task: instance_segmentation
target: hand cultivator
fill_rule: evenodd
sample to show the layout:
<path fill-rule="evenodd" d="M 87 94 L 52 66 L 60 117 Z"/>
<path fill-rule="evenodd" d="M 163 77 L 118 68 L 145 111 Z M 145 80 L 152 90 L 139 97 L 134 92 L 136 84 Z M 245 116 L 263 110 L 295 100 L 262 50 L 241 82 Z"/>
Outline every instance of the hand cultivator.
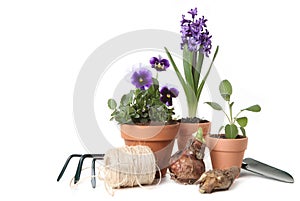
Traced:
<path fill-rule="evenodd" d="M 91 183 L 93 188 L 97 187 L 96 186 L 95 165 L 96 160 L 103 160 L 105 155 L 106 154 L 82 154 L 84 155 L 78 154 L 71 154 L 67 159 L 57 179 L 57 181 L 59 181 L 63 175 L 69 163 L 72 158 L 78 157 L 80 158 L 78 164 L 76 172 L 74 178 L 74 184 L 76 184 L 80 179 L 83 163 L 86 158 L 92 158 L 91 171 Z"/>

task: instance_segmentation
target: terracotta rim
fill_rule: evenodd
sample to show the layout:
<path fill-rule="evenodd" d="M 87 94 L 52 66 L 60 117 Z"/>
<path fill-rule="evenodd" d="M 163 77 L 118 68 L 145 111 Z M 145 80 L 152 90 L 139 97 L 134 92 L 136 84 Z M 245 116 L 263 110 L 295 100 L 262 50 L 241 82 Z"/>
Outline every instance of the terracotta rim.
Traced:
<path fill-rule="evenodd" d="M 142 141 L 166 141 L 173 140 L 176 136 L 178 133 L 179 127 L 179 123 L 174 123 L 176 124 L 162 125 L 135 125 L 123 124 L 120 126 L 122 139 L 123 138 L 127 140 L 136 140 L 138 139 Z"/>
<path fill-rule="evenodd" d="M 191 125 L 200 124 L 204 125 L 207 124 L 211 124 L 211 122 L 209 121 L 202 123 L 188 123 L 182 122 L 184 123 L 180 122 L 180 124 Z"/>
<path fill-rule="evenodd" d="M 248 138 L 246 137 L 241 138 L 237 139 L 231 139 L 217 138 L 209 136 L 206 136 L 206 144 L 210 151 L 216 151 L 235 152 L 241 152 L 246 150 L 248 142 Z"/>
<path fill-rule="evenodd" d="M 206 122 L 204 123 L 180 123 L 180 125 L 179 129 L 185 131 L 183 132 L 180 132 L 180 135 L 191 135 L 193 133 L 197 132 L 200 126 L 203 130 L 203 134 L 205 135 L 209 134 L 211 126 L 211 122 Z M 185 132 L 186 131 L 184 130 L 188 130 L 188 132 Z"/>

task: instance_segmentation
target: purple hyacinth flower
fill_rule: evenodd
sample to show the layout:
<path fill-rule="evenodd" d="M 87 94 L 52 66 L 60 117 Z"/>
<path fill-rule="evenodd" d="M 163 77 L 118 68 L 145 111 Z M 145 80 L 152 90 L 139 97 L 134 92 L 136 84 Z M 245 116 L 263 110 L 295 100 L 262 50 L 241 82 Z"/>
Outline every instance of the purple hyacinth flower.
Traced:
<path fill-rule="evenodd" d="M 191 9 L 191 10 L 187 12 L 190 14 L 191 14 L 193 19 L 194 19 L 194 18 L 197 14 L 197 6 L 195 9 Z"/>
<path fill-rule="evenodd" d="M 153 83 L 151 70 L 150 72 L 148 69 L 142 68 L 134 72 L 131 78 L 131 83 L 137 88 L 141 88 L 139 89 L 145 90 L 151 86 Z"/>
<path fill-rule="evenodd" d="M 206 20 L 204 16 L 201 17 L 203 18 L 199 18 L 199 25 L 203 27 L 206 27 L 207 18 Z"/>
<path fill-rule="evenodd" d="M 199 39 L 200 39 L 202 45 L 202 49 L 201 47 L 200 51 L 207 56 L 211 53 L 211 46 L 212 48 L 211 41 L 211 37 L 213 36 L 209 35 L 209 33 L 206 29 L 206 31 L 202 33 Z"/>
<path fill-rule="evenodd" d="M 181 49 L 183 49 L 185 45 L 187 45 L 189 50 L 195 52 L 199 51 L 207 56 L 211 53 L 212 44 L 211 37 L 212 37 L 209 33 L 206 27 L 207 18 L 206 20 L 203 15 L 200 19 L 196 19 L 197 13 L 197 8 L 191 10 L 187 12 L 192 15 L 192 20 L 186 19 L 184 14 L 182 17 L 183 18 L 181 22 L 181 39 L 182 37 Z"/>
<path fill-rule="evenodd" d="M 178 96 L 179 92 L 176 88 L 170 88 L 169 90 L 169 88 L 165 86 L 166 87 L 164 87 L 160 90 L 161 96 L 160 100 L 168 106 L 172 106 L 173 102 L 172 104 L 172 98 L 174 98 Z"/>
<path fill-rule="evenodd" d="M 192 21 L 190 20 L 185 19 L 185 15 L 182 15 L 182 21 L 179 22 L 181 22 L 181 26 L 186 23 L 190 23 Z"/>
<path fill-rule="evenodd" d="M 165 71 L 170 65 L 169 61 L 167 59 L 163 59 L 159 54 L 158 59 L 157 57 L 153 57 L 150 59 L 150 63 L 152 67 L 153 68 L 154 68 L 158 71 Z"/>
<path fill-rule="evenodd" d="M 188 47 L 189 51 L 191 51 L 195 52 L 199 49 L 200 43 L 199 41 L 194 38 L 190 38 L 188 42 Z"/>

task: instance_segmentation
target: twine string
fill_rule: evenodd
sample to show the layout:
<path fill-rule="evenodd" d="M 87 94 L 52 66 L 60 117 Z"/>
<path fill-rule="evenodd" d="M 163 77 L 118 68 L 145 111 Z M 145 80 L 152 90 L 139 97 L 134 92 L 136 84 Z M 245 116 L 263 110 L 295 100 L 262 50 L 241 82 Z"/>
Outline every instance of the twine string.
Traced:
<path fill-rule="evenodd" d="M 105 155 L 104 159 L 104 163 L 98 167 L 98 179 L 104 182 L 105 189 L 110 195 L 114 195 L 115 189 L 138 186 L 145 189 L 144 185 L 149 185 L 153 184 L 155 177 L 156 170 L 158 170 L 160 176 L 157 185 L 161 182 L 161 175 L 160 168 L 157 166 L 154 154 L 149 147 L 145 146 L 137 145 L 139 146 L 127 146 L 119 148 L 112 149 L 108 151 Z M 70 186 L 72 188 L 77 187 L 78 185 L 88 179 L 93 178 L 91 176 L 81 179 L 77 184 L 73 184 L 74 178 L 71 179 Z M 90 169 L 88 168 L 84 168 L 83 170 Z"/>

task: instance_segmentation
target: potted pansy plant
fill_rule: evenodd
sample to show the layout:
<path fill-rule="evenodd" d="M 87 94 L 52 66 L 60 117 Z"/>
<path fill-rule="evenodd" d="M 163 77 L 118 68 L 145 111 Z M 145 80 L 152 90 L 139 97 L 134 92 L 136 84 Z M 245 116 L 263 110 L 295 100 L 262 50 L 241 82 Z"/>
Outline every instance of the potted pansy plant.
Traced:
<path fill-rule="evenodd" d="M 210 122 L 197 117 L 197 110 L 202 91 L 210 72 L 218 52 L 218 46 L 216 49 L 213 57 L 207 71 L 204 74 L 203 69 L 204 59 L 209 57 L 211 53 L 212 43 L 211 39 L 212 37 L 208 31 L 206 23 L 207 23 L 207 19 L 203 16 L 199 18 L 197 8 L 188 11 L 189 18 L 182 14 L 182 21 L 180 22 L 181 28 L 181 36 L 182 40 L 181 47 L 183 51 L 183 68 L 184 76 L 179 70 L 173 59 L 171 54 L 166 47 L 164 48 L 181 84 L 184 90 L 187 102 L 188 112 L 188 118 L 181 118 L 180 132 L 178 139 L 178 147 L 181 151 L 185 146 L 189 138 L 201 127 L 203 130 L 204 137 L 210 130 Z"/>
<path fill-rule="evenodd" d="M 111 120 L 117 121 L 120 125 L 121 135 L 124 140 L 126 145 L 145 145 L 150 147 L 156 156 L 158 165 L 161 170 L 162 176 L 165 175 L 170 157 L 172 152 L 174 141 L 179 129 L 179 124 L 173 117 L 174 114 L 173 99 L 177 97 L 180 92 L 175 88 L 164 86 L 160 86 L 159 82 L 157 78 L 159 73 L 166 70 L 170 65 L 168 60 L 164 59 L 160 57 L 152 57 L 150 60 L 151 68 L 141 67 L 141 66 L 132 73 L 131 78 L 131 82 L 135 87 L 135 89 L 129 91 L 129 93 L 123 95 L 119 104 L 113 99 L 108 99 L 108 107 L 113 111 L 111 114 Z M 156 77 L 153 77 L 151 67 L 157 71 L 156 72 Z"/>

